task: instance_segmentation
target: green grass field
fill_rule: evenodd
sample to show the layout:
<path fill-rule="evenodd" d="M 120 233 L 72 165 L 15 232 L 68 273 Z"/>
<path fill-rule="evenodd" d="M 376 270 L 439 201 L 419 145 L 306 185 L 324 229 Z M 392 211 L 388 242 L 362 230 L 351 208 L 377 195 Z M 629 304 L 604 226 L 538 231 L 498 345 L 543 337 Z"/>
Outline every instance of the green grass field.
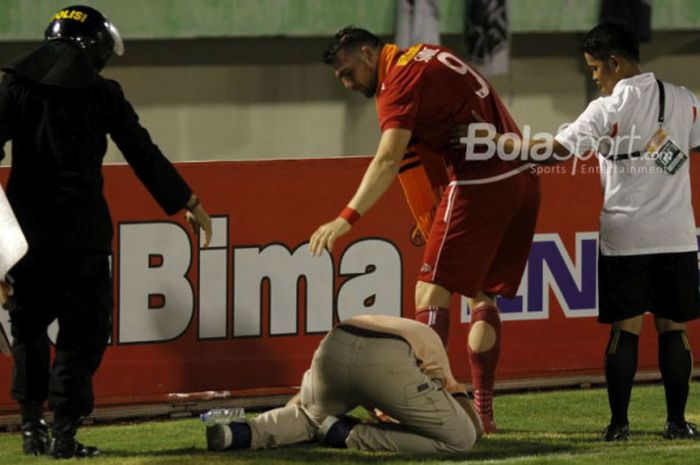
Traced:
<path fill-rule="evenodd" d="M 598 389 L 503 395 L 496 398 L 497 421 L 502 433 L 485 438 L 468 454 L 417 456 L 365 453 L 354 451 L 325 449 L 311 445 L 302 445 L 274 450 L 231 453 L 210 453 L 205 450 L 204 428 L 197 419 L 177 420 L 85 427 L 79 434 L 79 439 L 86 444 L 99 445 L 105 452 L 104 457 L 88 460 L 89 463 L 122 465 L 149 464 L 199 465 L 204 464 L 234 464 L 276 465 L 306 463 L 311 465 L 328 463 L 339 464 L 375 463 L 382 464 L 445 464 L 472 463 L 497 464 L 568 464 L 663 465 L 700 464 L 700 442 L 664 440 L 660 435 L 665 417 L 663 390 L 660 386 L 639 386 L 634 389 L 630 415 L 632 436 L 626 443 L 604 443 L 597 439 L 609 416 L 605 391 Z M 56 463 L 53 459 L 28 457 L 21 453 L 19 433 L 0 433 L 0 464 L 29 463 L 33 464 Z M 700 424 L 700 385 L 696 383 L 692 387 L 687 411 L 689 420 Z"/>

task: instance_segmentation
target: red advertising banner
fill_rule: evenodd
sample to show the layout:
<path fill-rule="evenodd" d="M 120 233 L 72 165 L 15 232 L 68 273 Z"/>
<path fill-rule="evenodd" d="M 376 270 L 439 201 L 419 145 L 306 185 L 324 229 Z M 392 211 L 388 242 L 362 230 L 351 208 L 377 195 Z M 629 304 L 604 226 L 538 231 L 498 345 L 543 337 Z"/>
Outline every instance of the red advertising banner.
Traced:
<path fill-rule="evenodd" d="M 167 393 L 297 386 L 320 339 L 337 321 L 359 313 L 380 313 L 412 317 L 415 277 L 421 262 L 422 246 L 411 241 L 413 224 L 397 182 L 377 205 L 335 247 L 333 253 L 313 258 L 308 252 L 308 238 L 318 225 L 334 218 L 351 197 L 370 159 L 364 158 L 184 163 L 177 166 L 214 218 L 214 238 L 209 247 L 203 248 L 182 217 L 166 217 L 126 165 L 104 166 L 105 188 L 115 227 L 113 266 L 115 293 L 113 338 L 94 382 L 98 405 L 139 403 L 161 398 Z M 602 372 L 603 352 L 609 328 L 596 322 L 596 274 L 598 217 L 601 203 L 600 184 L 595 162 L 548 167 L 542 174 L 542 204 L 536 236 L 519 295 L 514 301 L 500 301 L 504 322 L 499 379 L 518 379 Z M 468 311 L 455 304 L 448 350 L 456 377 L 469 382 L 466 346 Z M 656 368 L 656 342 L 652 322 L 647 322 L 640 345 L 640 369 Z M 9 395 L 12 359 L 0 356 L 0 411 L 16 409 Z M 700 348 L 700 332 L 695 324 L 689 325 L 692 346 Z M 0 323 L 9 335 L 8 313 L 0 310 Z M 698 179 L 698 167 L 692 166 L 692 177 Z M 464 257 L 465 266 L 475 266 L 468 257 Z M 0 175 L 5 180 L 7 168 Z"/>

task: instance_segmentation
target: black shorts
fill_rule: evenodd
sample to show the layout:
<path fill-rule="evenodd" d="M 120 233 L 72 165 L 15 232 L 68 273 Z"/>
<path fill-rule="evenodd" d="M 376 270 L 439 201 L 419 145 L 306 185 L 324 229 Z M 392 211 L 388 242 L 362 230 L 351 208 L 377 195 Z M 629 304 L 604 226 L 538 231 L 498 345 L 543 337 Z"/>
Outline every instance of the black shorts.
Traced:
<path fill-rule="evenodd" d="M 700 300 L 698 270 L 698 252 L 656 254 L 624 256 L 604 256 L 599 253 L 598 260 L 599 312 L 598 321 L 602 323 L 612 323 L 640 315 L 648 311 L 659 317 L 678 322 L 684 322 L 700 317 Z"/>

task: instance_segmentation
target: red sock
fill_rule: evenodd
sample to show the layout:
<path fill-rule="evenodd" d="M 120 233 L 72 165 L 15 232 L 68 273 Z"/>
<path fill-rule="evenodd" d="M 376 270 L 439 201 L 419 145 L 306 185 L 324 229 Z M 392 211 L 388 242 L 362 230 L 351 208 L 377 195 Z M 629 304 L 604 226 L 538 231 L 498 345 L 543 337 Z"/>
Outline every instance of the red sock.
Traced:
<path fill-rule="evenodd" d="M 501 340 L 501 323 L 498 310 L 495 306 L 487 305 L 482 305 L 473 311 L 471 317 L 471 323 L 473 324 L 479 321 L 483 321 L 488 324 L 494 329 L 496 338 L 495 342 L 492 348 L 483 352 L 475 352 L 468 346 L 468 356 L 471 367 L 471 371 L 472 383 L 474 391 L 474 406 L 481 417 L 492 419 L 493 417 L 492 402 L 496 368 L 500 352 Z"/>
<path fill-rule="evenodd" d="M 441 307 L 434 305 L 429 306 L 416 309 L 415 316 L 415 320 L 426 324 L 436 331 L 440 337 L 445 347 L 447 347 L 450 323 L 449 322 L 449 308 Z"/>

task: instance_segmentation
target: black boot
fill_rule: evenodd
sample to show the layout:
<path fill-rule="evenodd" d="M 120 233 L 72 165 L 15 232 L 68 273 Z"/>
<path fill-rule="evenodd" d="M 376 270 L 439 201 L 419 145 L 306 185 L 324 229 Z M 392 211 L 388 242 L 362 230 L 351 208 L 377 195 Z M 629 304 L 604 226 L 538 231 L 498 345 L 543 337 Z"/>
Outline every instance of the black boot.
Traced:
<path fill-rule="evenodd" d="M 48 427 L 43 417 L 42 406 L 40 402 L 29 402 L 21 404 L 21 429 L 23 440 L 23 450 L 25 454 L 34 455 L 40 455 L 48 453 L 50 440 L 49 436 Z"/>
<path fill-rule="evenodd" d="M 695 424 L 687 422 L 681 424 L 674 422 L 667 422 L 664 429 L 663 437 L 667 439 L 683 439 L 700 440 L 700 433 Z"/>
<path fill-rule="evenodd" d="M 53 428 L 53 437 L 50 452 L 53 457 L 58 459 L 94 457 L 102 453 L 98 448 L 84 445 L 75 440 L 75 435 L 80 424 L 80 418 L 70 417 L 63 416 L 57 413 L 55 417 Z"/>

